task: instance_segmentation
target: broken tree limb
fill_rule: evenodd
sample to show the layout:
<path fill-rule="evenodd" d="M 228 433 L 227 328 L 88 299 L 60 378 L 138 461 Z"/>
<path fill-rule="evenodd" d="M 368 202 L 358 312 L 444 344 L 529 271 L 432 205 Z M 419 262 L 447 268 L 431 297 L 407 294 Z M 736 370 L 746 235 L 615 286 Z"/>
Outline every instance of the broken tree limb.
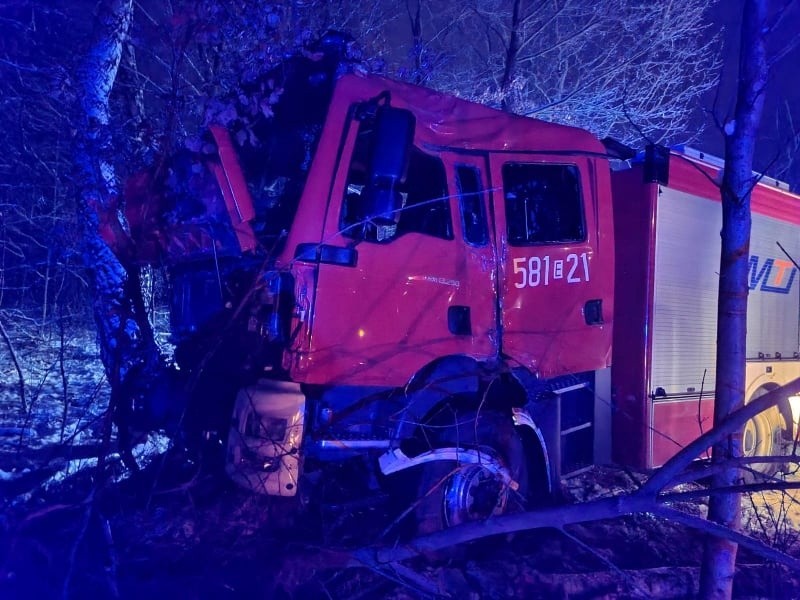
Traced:
<path fill-rule="evenodd" d="M 572 505 L 555 507 L 528 512 L 505 515 L 479 522 L 472 522 L 416 538 L 406 544 L 390 548 L 378 548 L 373 550 L 376 563 L 387 563 L 405 560 L 453 545 L 472 541 L 489 536 L 542 528 L 560 528 L 567 525 L 615 518 L 636 514 L 649 513 L 712 535 L 736 542 L 763 557 L 791 568 L 800 570 L 800 560 L 740 533 L 701 518 L 692 516 L 664 505 L 653 497 L 639 492 Z M 359 560 L 368 560 L 366 550 L 361 550 Z"/>
<path fill-rule="evenodd" d="M 715 464 L 708 464 L 700 465 L 700 468 L 687 471 L 682 474 L 675 477 L 670 483 L 670 485 L 676 485 L 696 482 L 698 480 L 707 478 L 714 474 L 720 470 L 734 466 L 747 470 L 747 465 L 758 463 L 770 463 L 787 464 L 791 463 L 797 465 L 800 461 L 800 455 L 794 454 L 785 455 L 740 457 L 730 461 L 726 461 Z M 780 481 L 773 478 L 767 478 L 766 481 Z M 762 475 L 762 479 L 767 476 Z"/>
<path fill-rule="evenodd" d="M 763 557 L 796 570 L 800 571 L 800 560 L 739 532 L 705 519 L 687 514 L 681 511 L 664 506 L 657 506 L 653 514 L 674 522 L 680 523 L 702 532 L 709 533 L 718 538 L 729 540 L 758 554 Z"/>
<path fill-rule="evenodd" d="M 547 528 L 558 528 L 571 524 L 589 522 L 642 512 L 650 512 L 656 499 L 637 494 L 595 500 L 578 504 L 551 507 L 529 512 L 509 514 L 481 521 L 475 521 L 415 538 L 406 544 L 391 548 L 378 548 L 375 552 L 376 560 L 381 563 L 403 560 L 458 544 L 472 541 L 492 535 L 510 533 L 532 529 Z"/>
<path fill-rule="evenodd" d="M 725 488 L 705 488 L 683 492 L 660 494 L 658 498 L 660 502 L 674 502 L 689 501 L 697 498 L 708 497 L 715 494 L 736 493 L 755 493 L 769 491 L 781 491 L 796 490 L 800 489 L 800 482 L 772 481 L 767 481 L 762 483 L 733 486 Z"/>
<path fill-rule="evenodd" d="M 756 399 L 744 407 L 730 414 L 728 418 L 687 446 L 653 474 L 642 487 L 632 493 L 577 504 L 552 507 L 528 512 L 509 514 L 485 520 L 468 523 L 415 538 L 403 545 L 390 548 L 361 549 L 361 560 L 369 560 L 370 552 L 378 564 L 405 560 L 454 545 L 473 541 L 489 536 L 543 528 L 562 528 L 570 524 L 583 523 L 642 513 L 654 514 L 724 539 L 740 543 L 759 555 L 796 569 L 800 569 L 800 561 L 747 536 L 703 519 L 691 516 L 663 505 L 665 501 L 685 499 L 679 495 L 662 494 L 662 490 L 666 487 L 690 465 L 692 461 L 716 441 L 741 428 L 748 419 L 776 404 L 787 395 L 800 393 L 800 378 Z M 745 488 L 771 489 L 758 486 L 741 486 Z M 703 490 L 704 495 L 717 493 L 713 490 Z M 774 487 L 783 487 L 779 482 L 774 482 Z M 719 493 L 730 493 L 729 489 Z"/>
<path fill-rule="evenodd" d="M 781 387 L 771 391 L 753 400 L 743 407 L 733 412 L 722 422 L 686 446 L 657 470 L 653 474 L 643 485 L 642 490 L 647 493 L 656 494 L 671 483 L 696 458 L 709 447 L 729 434 L 741 429 L 748 420 L 779 402 L 783 397 L 800 394 L 800 377 Z"/>

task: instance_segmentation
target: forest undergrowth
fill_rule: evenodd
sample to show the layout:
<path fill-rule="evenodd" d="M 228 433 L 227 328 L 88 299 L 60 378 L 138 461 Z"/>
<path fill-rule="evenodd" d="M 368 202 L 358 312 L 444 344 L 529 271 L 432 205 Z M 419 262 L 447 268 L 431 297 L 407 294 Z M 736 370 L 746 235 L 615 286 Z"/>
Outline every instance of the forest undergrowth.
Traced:
<path fill-rule="evenodd" d="M 351 513 L 310 507 L 298 513 L 287 499 L 262 497 L 236 488 L 217 468 L 172 446 L 164 433 L 152 433 L 134 448 L 140 471 L 133 472 L 120 460 L 107 414 L 108 393 L 93 332 L 86 328 L 56 328 L 33 332 L 20 324 L 10 327 L 6 318 L 0 365 L 0 597 L 5 598 L 336 598 L 686 598 L 696 590 L 702 549 L 700 534 L 648 514 L 486 539 L 474 544 L 457 558 L 421 557 L 405 563 L 380 565 L 362 560 L 358 550 L 380 542 L 386 523 L 381 508 L 369 507 Z M 796 556 L 800 551 L 800 510 L 791 497 L 770 492 L 745 498 L 744 526 L 753 534 Z M 741 550 L 735 596 L 745 598 L 800 598 L 800 577 Z M 602 465 L 563 481 L 567 502 L 578 502 L 631 491 L 644 480 L 644 475 Z M 683 507 L 703 516 L 704 503 Z M 104 432 L 112 433 L 104 445 Z"/>

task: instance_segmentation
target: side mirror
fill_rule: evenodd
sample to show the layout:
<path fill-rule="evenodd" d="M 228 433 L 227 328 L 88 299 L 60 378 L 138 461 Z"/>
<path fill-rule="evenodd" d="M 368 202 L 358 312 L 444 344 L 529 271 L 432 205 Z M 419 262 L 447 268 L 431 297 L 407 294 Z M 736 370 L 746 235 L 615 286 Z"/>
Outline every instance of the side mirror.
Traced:
<path fill-rule="evenodd" d="M 669 181 L 670 148 L 664 146 L 650 144 L 645 147 L 645 154 L 643 176 L 645 183 L 657 183 L 663 185 L 668 185 Z"/>
<path fill-rule="evenodd" d="M 367 218 L 380 225 L 391 225 L 397 222 L 397 212 L 402 206 L 402 200 L 397 187 L 404 179 L 406 172 L 413 140 L 415 125 L 415 117 L 410 111 L 385 105 L 378 107 L 376 114 L 371 156 L 365 196 L 364 213 Z"/>

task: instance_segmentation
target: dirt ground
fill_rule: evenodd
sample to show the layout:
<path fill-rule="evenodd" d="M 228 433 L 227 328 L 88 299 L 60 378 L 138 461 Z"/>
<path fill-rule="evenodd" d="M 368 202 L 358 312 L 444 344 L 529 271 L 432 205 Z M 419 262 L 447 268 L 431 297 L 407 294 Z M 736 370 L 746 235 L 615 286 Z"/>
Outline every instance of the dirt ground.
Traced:
<path fill-rule="evenodd" d="M 387 523 L 379 507 L 339 513 L 310 509 L 291 519 L 293 507 L 278 499 L 255 496 L 232 486 L 225 478 L 171 450 L 165 437 L 154 435 L 136 451 L 143 470 L 132 474 L 113 452 L 100 448 L 107 400 L 92 339 L 80 336 L 45 349 L 39 341 L 16 340 L 15 350 L 26 381 L 26 405 L 22 411 L 16 367 L 0 355 L 0 598 L 255 599 L 458 598 L 462 599 L 539 598 L 575 599 L 688 598 L 696 591 L 703 539 L 695 532 L 647 514 L 564 528 L 539 530 L 483 540 L 454 557 L 421 557 L 402 564 L 379 565 L 369 560 L 369 548 L 391 541 L 382 533 Z M 796 556 L 800 555 L 800 509 L 790 496 L 770 491 L 746 501 L 744 522 L 749 532 Z M 736 598 L 800 598 L 800 576 L 742 550 L 734 588 Z M 563 483 L 568 501 L 577 502 L 633 490 L 641 476 L 599 466 Z M 109 457 L 104 481 L 97 480 L 97 455 Z M 683 508 L 702 516 L 703 504 Z"/>
<path fill-rule="evenodd" d="M 94 483 L 88 470 L 6 512 L 0 525 L 0 598 L 161 598 L 368 599 L 467 598 L 471 599 L 530 598 L 586 599 L 688 598 L 696 591 L 703 539 L 691 531 L 647 514 L 569 527 L 564 531 L 542 530 L 480 541 L 457 559 L 420 558 L 401 565 L 377 565 L 360 562 L 358 549 L 379 539 L 383 523 L 375 515 L 361 514 L 325 520 L 310 512 L 287 524 L 288 506 L 273 499 L 247 494 L 218 476 L 194 476 L 182 465 L 155 462 L 140 474 L 92 492 Z M 735 589 L 737 598 L 800 598 L 800 577 L 741 550 Z M 617 472 L 598 468 L 571 482 L 570 492 L 574 499 L 621 488 L 624 478 Z M 797 529 L 766 532 L 797 555 Z"/>

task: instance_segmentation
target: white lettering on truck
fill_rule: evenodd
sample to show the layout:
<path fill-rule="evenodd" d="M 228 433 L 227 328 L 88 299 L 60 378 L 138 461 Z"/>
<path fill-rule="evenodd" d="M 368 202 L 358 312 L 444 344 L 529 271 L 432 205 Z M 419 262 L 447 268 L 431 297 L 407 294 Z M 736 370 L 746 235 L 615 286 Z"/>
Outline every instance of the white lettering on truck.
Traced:
<path fill-rule="evenodd" d="M 535 287 L 542 285 L 546 286 L 557 280 L 565 279 L 568 284 L 586 282 L 590 281 L 588 253 L 584 252 L 580 254 L 571 253 L 566 256 L 566 260 L 560 259 L 554 259 L 547 255 L 543 256 L 521 257 L 513 258 L 513 272 L 519 279 L 513 283 L 516 288 Z"/>

